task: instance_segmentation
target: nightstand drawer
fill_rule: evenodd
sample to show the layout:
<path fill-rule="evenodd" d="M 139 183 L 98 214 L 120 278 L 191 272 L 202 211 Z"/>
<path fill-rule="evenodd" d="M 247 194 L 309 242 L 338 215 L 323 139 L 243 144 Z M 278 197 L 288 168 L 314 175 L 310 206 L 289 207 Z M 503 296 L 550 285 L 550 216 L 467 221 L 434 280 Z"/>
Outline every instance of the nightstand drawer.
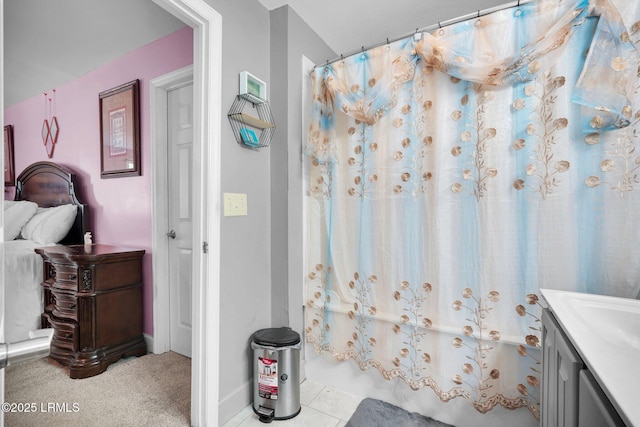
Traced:
<path fill-rule="evenodd" d="M 73 295 L 61 292 L 51 291 L 51 298 L 53 299 L 54 303 L 52 310 L 52 312 L 56 317 L 61 318 L 70 319 L 78 321 L 78 317 L 77 298 Z"/>
<path fill-rule="evenodd" d="M 52 345 L 62 348 L 68 349 L 74 352 L 78 351 L 78 327 L 76 323 L 59 320 L 51 316 L 48 320 L 54 330 Z"/>
<path fill-rule="evenodd" d="M 53 287 L 66 290 L 77 291 L 78 289 L 78 275 L 77 268 L 71 266 L 63 265 L 49 264 L 49 277 L 56 279 L 52 284 Z"/>

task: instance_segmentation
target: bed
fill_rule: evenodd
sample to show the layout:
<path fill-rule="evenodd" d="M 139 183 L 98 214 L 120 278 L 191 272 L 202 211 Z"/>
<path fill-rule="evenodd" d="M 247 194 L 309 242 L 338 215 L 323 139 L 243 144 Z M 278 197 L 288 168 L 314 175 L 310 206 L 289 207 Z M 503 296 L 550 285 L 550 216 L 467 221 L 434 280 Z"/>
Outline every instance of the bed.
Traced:
<path fill-rule="evenodd" d="M 83 244 L 85 232 L 89 231 L 88 222 L 88 206 L 80 202 L 77 195 L 77 186 L 76 175 L 66 167 L 50 162 L 36 162 L 25 169 L 18 177 L 16 183 L 16 193 L 13 201 L 4 201 L 5 220 L 4 225 L 5 242 L 4 247 L 5 319 L 5 342 L 14 342 L 27 339 L 29 331 L 40 328 L 40 316 L 43 310 L 43 292 L 40 284 L 43 276 L 43 260 L 34 252 L 34 248 L 59 244 Z"/>

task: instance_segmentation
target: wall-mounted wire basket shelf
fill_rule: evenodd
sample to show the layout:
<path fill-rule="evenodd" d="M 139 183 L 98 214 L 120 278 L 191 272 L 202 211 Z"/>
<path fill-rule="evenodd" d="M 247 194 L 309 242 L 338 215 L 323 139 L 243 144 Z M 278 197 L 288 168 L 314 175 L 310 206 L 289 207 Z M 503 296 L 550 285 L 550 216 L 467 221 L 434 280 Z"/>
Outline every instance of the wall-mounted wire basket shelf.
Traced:
<path fill-rule="evenodd" d="M 275 125 L 268 101 L 251 94 L 246 93 L 237 95 L 230 109 L 228 115 L 231 126 L 237 141 L 241 145 L 253 148 L 263 148 L 269 146 L 275 129 Z M 247 114 L 245 111 L 249 105 L 255 110 L 252 114 Z"/>

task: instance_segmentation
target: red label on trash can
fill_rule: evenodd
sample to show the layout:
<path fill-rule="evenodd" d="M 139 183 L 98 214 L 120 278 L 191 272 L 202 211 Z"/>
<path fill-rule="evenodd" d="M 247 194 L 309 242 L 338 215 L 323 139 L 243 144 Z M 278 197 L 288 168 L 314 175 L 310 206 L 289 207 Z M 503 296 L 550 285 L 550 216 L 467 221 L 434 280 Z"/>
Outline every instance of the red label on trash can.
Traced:
<path fill-rule="evenodd" d="M 278 396 L 278 383 L 277 360 L 260 357 L 258 359 L 258 392 L 260 397 L 268 399 L 277 400 Z"/>

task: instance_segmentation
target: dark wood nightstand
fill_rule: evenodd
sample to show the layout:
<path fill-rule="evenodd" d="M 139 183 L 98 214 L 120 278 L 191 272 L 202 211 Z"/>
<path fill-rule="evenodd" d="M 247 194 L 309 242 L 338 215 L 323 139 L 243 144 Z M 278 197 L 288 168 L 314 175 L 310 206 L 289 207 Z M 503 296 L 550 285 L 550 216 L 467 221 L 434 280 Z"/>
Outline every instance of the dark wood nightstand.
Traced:
<path fill-rule="evenodd" d="M 34 249 L 44 259 L 44 311 L 41 316 L 42 328 L 50 327 L 54 329 L 50 357 L 68 368 L 70 378 L 85 378 L 104 372 L 110 364 L 124 357 L 146 355 L 146 346 L 142 333 L 142 257 L 146 251 L 127 248 L 95 244 L 89 245 L 55 246 Z"/>

